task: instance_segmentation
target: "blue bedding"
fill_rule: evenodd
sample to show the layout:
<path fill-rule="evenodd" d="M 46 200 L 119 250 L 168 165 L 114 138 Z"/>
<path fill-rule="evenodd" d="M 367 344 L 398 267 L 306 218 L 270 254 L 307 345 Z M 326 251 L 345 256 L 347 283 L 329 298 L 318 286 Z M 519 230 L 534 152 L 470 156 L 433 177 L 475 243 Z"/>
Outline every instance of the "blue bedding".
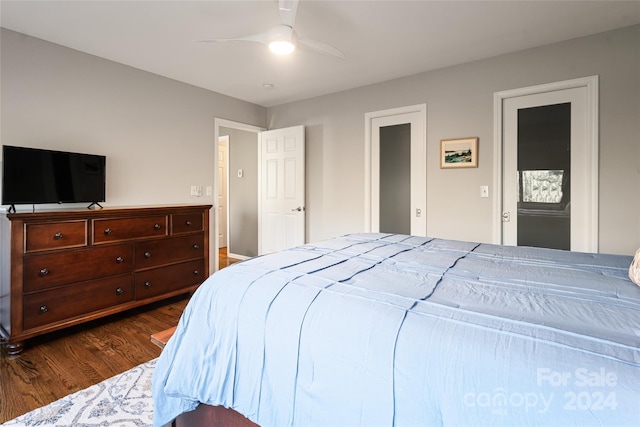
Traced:
<path fill-rule="evenodd" d="M 591 426 L 640 426 L 640 289 L 626 277 L 632 257 L 482 244 L 390 234 L 354 234 L 245 261 L 217 272 L 201 285 L 187 306 L 176 331 L 161 354 L 153 378 L 154 426 L 161 426 L 202 403 L 233 408 L 261 426 L 545 426 L 568 425 Z"/>

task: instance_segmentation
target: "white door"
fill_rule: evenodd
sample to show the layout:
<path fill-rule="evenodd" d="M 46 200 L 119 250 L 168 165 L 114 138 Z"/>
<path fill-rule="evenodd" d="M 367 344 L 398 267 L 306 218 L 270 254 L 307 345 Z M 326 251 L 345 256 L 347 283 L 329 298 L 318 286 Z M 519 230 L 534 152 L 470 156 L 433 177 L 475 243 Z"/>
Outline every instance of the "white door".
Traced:
<path fill-rule="evenodd" d="M 305 150 L 304 125 L 289 128 L 266 131 L 259 134 L 259 239 L 258 250 L 260 255 L 278 251 L 305 243 Z"/>
<path fill-rule="evenodd" d="M 366 201 L 370 205 L 365 208 L 368 213 L 364 223 L 370 222 L 369 229 L 373 232 L 394 232 L 423 236 L 427 236 L 426 204 L 426 104 L 420 105 L 369 113 L 365 116 L 367 146 L 365 151 L 370 155 L 366 169 L 367 176 L 364 181 L 370 181 L 370 191 Z M 404 143 L 404 137 L 398 137 L 398 134 L 406 134 L 410 141 Z M 404 224 L 399 230 L 395 226 L 400 223 Z M 407 150 L 399 147 L 408 144 Z M 404 149 L 406 154 L 397 154 Z M 395 206 L 402 202 L 403 207 Z M 396 127 L 400 131 L 391 131 Z M 385 220 L 385 215 L 392 217 Z M 405 168 L 410 170 L 402 170 L 397 168 Z M 404 192 L 408 196 L 401 196 Z M 398 148 L 393 147 L 398 143 Z"/>
<path fill-rule="evenodd" d="M 218 218 L 219 224 L 218 243 L 218 247 L 221 248 L 227 247 L 227 241 L 228 227 L 227 223 L 228 207 L 228 147 L 229 137 L 227 136 L 219 137 L 218 173 Z"/>
<path fill-rule="evenodd" d="M 594 125 L 589 106 L 591 102 L 586 85 L 505 98 L 503 103 L 502 226 L 502 243 L 508 245 L 533 246 L 589 252 L 597 252 L 597 136 L 593 135 Z"/>

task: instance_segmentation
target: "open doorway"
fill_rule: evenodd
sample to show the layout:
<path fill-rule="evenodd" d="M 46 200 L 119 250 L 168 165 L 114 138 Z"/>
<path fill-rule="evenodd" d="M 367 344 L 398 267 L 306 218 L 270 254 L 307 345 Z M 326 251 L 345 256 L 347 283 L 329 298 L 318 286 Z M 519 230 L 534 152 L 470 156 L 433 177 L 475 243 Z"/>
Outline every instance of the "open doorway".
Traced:
<path fill-rule="evenodd" d="M 228 223 L 227 219 L 229 211 L 229 196 L 228 192 L 229 188 L 229 158 L 228 153 L 229 139 L 229 135 L 224 135 L 219 137 L 218 164 L 218 204 L 217 208 L 218 234 L 218 269 L 221 269 L 241 260 L 229 255 L 228 244 Z"/>
<path fill-rule="evenodd" d="M 228 196 L 228 178 L 229 160 L 228 155 L 229 135 L 224 135 L 219 137 L 218 160 L 218 193 L 217 220 L 219 225 L 218 230 L 218 249 L 227 251 L 228 237 L 228 226 L 227 222 L 229 197 Z"/>
<path fill-rule="evenodd" d="M 258 156 L 258 134 L 265 129 L 254 126 L 222 119 L 215 119 L 215 163 L 218 164 L 214 198 L 216 205 L 211 241 L 214 257 L 211 271 L 216 271 L 235 261 L 246 259 L 257 255 L 258 241 L 258 228 L 257 224 L 258 210 L 257 202 L 258 182 L 257 160 Z"/>

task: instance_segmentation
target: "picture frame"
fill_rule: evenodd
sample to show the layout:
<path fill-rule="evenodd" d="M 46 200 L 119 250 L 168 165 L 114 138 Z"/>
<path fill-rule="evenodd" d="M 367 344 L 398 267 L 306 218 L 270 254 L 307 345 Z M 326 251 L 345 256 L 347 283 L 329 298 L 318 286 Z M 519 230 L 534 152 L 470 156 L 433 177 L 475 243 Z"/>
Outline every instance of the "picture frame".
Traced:
<path fill-rule="evenodd" d="M 445 139 L 440 141 L 440 168 L 474 168 L 478 167 L 478 137 L 467 137 L 465 138 Z"/>

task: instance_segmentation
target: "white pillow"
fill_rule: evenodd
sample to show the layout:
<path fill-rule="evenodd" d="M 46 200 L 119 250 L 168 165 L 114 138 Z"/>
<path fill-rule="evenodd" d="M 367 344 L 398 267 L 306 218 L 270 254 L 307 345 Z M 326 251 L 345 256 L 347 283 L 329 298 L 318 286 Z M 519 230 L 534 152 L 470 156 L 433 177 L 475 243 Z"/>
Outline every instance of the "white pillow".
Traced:
<path fill-rule="evenodd" d="M 630 266 L 629 271 L 629 278 L 636 284 L 640 286 L 640 249 L 638 249 L 635 254 L 635 256 Z"/>

